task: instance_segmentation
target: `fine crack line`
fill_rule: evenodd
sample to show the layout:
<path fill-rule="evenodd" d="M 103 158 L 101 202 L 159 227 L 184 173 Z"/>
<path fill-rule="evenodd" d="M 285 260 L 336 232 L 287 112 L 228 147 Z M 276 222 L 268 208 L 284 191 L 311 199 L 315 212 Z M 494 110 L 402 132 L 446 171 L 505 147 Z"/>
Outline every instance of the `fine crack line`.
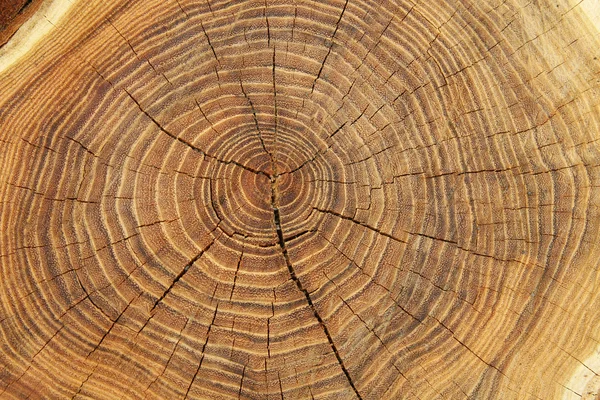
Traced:
<path fill-rule="evenodd" d="M 215 241 L 213 240 L 201 251 L 195 256 L 186 264 L 182 270 L 174 279 L 171 284 L 164 292 L 155 302 L 153 306 L 150 311 L 152 312 L 164 298 L 168 295 L 175 285 L 189 270 L 193 264 L 201 258 L 203 254 L 207 252 Z M 218 228 L 218 224 L 210 233 L 214 232 Z"/>
<path fill-rule="evenodd" d="M 209 46 L 210 46 L 211 50 L 219 68 L 221 67 L 220 60 L 216 53 L 215 49 L 211 42 L 206 30 L 202 22 L 203 21 L 200 21 L 200 25 Z M 220 79 L 217 68 L 215 71 L 218 79 Z"/>
<path fill-rule="evenodd" d="M 274 148 L 273 152 L 275 152 L 277 148 L 278 124 L 279 115 L 278 114 L 277 94 L 276 83 L 276 53 L 275 46 L 273 46 L 272 69 L 273 92 L 274 104 L 274 115 L 275 119 L 274 136 L 273 144 Z M 274 161 L 276 158 L 274 154 L 273 153 L 272 158 Z"/>
<path fill-rule="evenodd" d="M 143 393 L 145 399 L 147 391 L 158 381 L 158 380 L 165 372 L 173 359 L 173 357 L 181 342 L 183 338 L 183 332 L 186 328 L 190 322 L 191 317 L 187 317 L 184 325 L 180 331 L 179 331 L 177 340 L 162 370 L 146 388 Z M 135 336 L 139 335 L 139 333 Z M 137 347 L 137 342 L 136 345 Z"/>
<path fill-rule="evenodd" d="M 338 30 L 340 23 L 345 12 L 348 4 L 349 0 L 346 0 L 342 10 L 340 14 L 334 31 L 331 37 L 331 43 L 328 47 L 328 51 L 321 64 L 320 70 L 317 75 L 312 84 L 311 93 L 313 93 L 317 82 L 321 76 L 324 67 L 331 52 L 332 48 L 334 44 L 334 39 Z"/>
<path fill-rule="evenodd" d="M 277 174 L 271 180 L 271 187 L 272 191 L 271 200 L 271 204 L 274 216 L 274 221 L 277 233 L 279 245 L 286 263 L 291 279 L 293 280 L 300 292 L 304 294 L 306 300 L 314 315 L 324 332 L 338 362 L 347 380 L 354 391 L 358 399 L 363 400 L 355 385 L 342 359 L 330 333 L 324 321 L 317 310 L 307 289 L 304 288 L 300 280 L 297 276 L 293 265 L 289 256 L 281 224 L 281 217 L 279 209 L 277 179 Z"/>
<path fill-rule="evenodd" d="M 258 135 L 259 140 L 264 151 L 269 157 L 273 164 L 273 157 L 270 151 L 267 149 L 258 120 L 257 113 L 253 103 L 251 99 L 246 92 L 243 85 L 243 82 L 240 75 L 240 85 L 242 93 L 243 94 L 251 109 L 251 110 Z"/>
<path fill-rule="evenodd" d="M 348 301 L 338 294 L 337 296 L 343 303 L 352 313 L 356 317 L 357 317 L 370 333 L 375 336 L 389 355 L 393 357 L 395 353 L 389 349 L 388 345 L 382 340 L 373 327 L 369 326 L 365 320 L 352 308 Z M 396 365 L 392 360 L 391 365 L 395 368 L 399 375 L 407 381 L 410 381 L 403 372 Z M 337 288 L 339 289 L 339 286 L 323 272 L 324 276 Z"/>
<path fill-rule="evenodd" d="M 198 375 L 202 365 L 205 355 L 205 351 L 208 343 L 211 330 L 215 323 L 216 318 L 218 311 L 219 303 L 217 302 L 213 316 L 212 320 L 209 326 L 206 334 L 206 338 L 201 350 L 202 355 L 200 359 L 199 364 L 191 381 L 184 396 L 184 400 L 188 397 L 190 391 Z"/>
<path fill-rule="evenodd" d="M 311 158 L 306 160 L 301 164 L 297 167 L 289 171 L 284 172 L 280 175 L 287 174 L 291 174 L 301 169 L 306 165 L 314 161 L 317 157 L 321 156 L 330 150 L 333 144 L 329 144 L 324 150 L 320 150 L 315 153 Z M 331 139 L 346 126 L 347 122 L 344 122 L 329 135 L 326 139 L 327 140 Z"/>
<path fill-rule="evenodd" d="M 244 247 L 243 247 L 239 258 L 237 263 L 237 267 L 235 273 L 233 281 L 232 290 L 231 288 L 230 296 L 229 300 L 231 301 L 235 290 L 236 284 L 237 278 L 238 280 L 238 275 L 242 259 L 244 255 Z"/>
<path fill-rule="evenodd" d="M 166 135 L 192 149 L 192 150 L 201 154 L 205 157 L 226 165 L 232 164 L 239 167 L 252 173 L 266 176 L 267 178 L 271 178 L 269 174 L 268 174 L 263 171 L 257 170 L 240 163 L 233 160 L 225 161 L 227 160 L 222 160 L 213 155 L 210 154 L 195 146 L 191 143 L 180 137 L 170 132 L 163 127 L 154 117 L 149 114 L 133 96 L 127 89 L 123 89 L 125 92 L 137 106 L 143 114 L 144 114 L 159 128 L 161 132 L 165 133 Z"/>
<path fill-rule="evenodd" d="M 313 207 L 313 211 L 314 210 L 321 213 L 333 215 L 341 219 L 350 221 L 356 224 L 364 227 L 378 234 L 393 240 L 400 243 L 407 244 L 407 241 L 394 236 L 391 234 L 383 231 L 377 228 L 348 216 L 339 213 L 332 210 L 322 209 L 317 207 Z"/>
<path fill-rule="evenodd" d="M 241 398 L 243 384 L 246 370 L 247 366 L 248 365 L 244 365 L 242 372 L 242 375 L 239 388 L 238 395 L 238 400 L 242 399 Z"/>

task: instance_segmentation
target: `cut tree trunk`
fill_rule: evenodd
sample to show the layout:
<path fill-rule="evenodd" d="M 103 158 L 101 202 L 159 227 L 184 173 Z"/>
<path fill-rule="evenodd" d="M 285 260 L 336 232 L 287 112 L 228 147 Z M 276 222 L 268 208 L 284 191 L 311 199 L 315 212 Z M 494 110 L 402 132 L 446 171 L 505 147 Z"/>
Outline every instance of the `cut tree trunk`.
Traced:
<path fill-rule="evenodd" d="M 419 2 L 399 1 L 48 0 L 0 50 L 0 398 L 180 399 L 184 398 L 299 399 L 597 399 L 600 382 L 600 36 L 597 1 L 468 0 Z"/>

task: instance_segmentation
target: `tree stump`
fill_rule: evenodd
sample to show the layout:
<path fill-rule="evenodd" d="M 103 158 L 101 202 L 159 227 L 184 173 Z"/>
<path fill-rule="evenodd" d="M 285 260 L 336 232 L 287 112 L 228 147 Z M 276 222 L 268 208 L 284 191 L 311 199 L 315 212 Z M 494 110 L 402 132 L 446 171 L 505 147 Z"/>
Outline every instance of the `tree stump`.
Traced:
<path fill-rule="evenodd" d="M 46 1 L 0 51 L 0 398 L 209 399 L 597 399 L 600 385 L 600 34 L 596 1 L 376 1 L 58 0 Z"/>

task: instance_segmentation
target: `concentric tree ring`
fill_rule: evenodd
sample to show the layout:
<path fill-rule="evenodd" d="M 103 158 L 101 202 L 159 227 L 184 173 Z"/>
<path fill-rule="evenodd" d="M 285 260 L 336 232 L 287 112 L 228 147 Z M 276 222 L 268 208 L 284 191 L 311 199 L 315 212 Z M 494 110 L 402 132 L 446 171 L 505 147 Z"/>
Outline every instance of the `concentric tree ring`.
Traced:
<path fill-rule="evenodd" d="M 286 1 L 71 1 L 66 8 L 59 0 L 47 3 L 0 52 L 0 398 L 352 398 L 369 399 L 430 398 L 521 399 L 589 398 L 598 390 L 598 308 L 600 117 L 600 35 L 589 11 L 591 1 L 548 3 L 445 1 L 422 2 Z M 32 40 L 22 40 L 29 25 Z"/>

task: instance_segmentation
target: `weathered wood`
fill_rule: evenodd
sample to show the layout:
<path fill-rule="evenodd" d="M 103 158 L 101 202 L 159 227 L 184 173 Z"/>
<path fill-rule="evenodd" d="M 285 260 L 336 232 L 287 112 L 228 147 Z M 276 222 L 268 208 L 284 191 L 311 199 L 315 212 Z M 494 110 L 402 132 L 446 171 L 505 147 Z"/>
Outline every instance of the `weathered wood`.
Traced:
<path fill-rule="evenodd" d="M 600 382 L 600 246 L 600 34 L 595 0 L 573 1 L 318 1 L 49 0 L 0 51 L 0 398 L 160 398 L 565 399 L 596 399 Z"/>

